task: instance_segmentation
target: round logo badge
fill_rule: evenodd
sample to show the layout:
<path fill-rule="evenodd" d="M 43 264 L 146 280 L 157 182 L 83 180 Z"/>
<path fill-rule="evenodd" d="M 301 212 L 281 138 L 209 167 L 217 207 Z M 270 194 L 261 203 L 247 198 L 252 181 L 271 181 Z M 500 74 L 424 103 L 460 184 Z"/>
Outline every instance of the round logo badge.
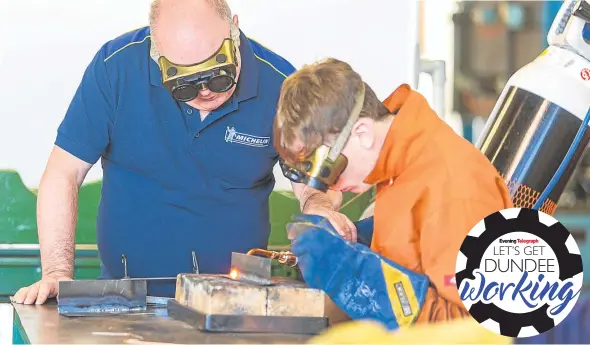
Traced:
<path fill-rule="evenodd" d="M 462 302 L 473 318 L 486 328 L 500 335 L 520 338 L 533 336 L 546 332 L 564 320 L 576 303 L 583 285 L 583 265 L 578 245 L 567 229 L 553 217 L 542 212 L 525 208 L 511 208 L 493 214 L 478 223 L 470 232 L 462 244 L 456 263 L 456 283 Z"/>

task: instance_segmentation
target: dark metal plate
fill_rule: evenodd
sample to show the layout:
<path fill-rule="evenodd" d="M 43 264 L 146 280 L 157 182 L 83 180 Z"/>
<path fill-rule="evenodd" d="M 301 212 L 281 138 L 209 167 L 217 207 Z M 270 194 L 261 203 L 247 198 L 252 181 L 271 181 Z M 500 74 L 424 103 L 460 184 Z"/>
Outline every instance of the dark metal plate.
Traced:
<path fill-rule="evenodd" d="M 137 312 L 145 312 L 147 308 L 147 284 L 146 280 L 75 280 L 71 281 L 59 281 L 58 314 L 66 316 L 96 316 L 126 314 Z"/>
<path fill-rule="evenodd" d="M 320 333 L 328 327 L 328 319 L 323 317 L 298 317 L 276 316 L 233 315 L 206 315 L 180 304 L 174 300 L 168 300 L 168 315 L 177 320 L 182 321 L 203 331 L 214 332 L 245 333 L 272 333 L 295 334 L 307 334 L 311 335 Z"/>

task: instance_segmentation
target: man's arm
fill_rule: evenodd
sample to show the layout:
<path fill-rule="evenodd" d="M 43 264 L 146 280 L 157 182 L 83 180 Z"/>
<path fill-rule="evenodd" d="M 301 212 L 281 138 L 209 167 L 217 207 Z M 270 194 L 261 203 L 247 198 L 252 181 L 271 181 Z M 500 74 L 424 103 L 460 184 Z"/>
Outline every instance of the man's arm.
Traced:
<path fill-rule="evenodd" d="M 47 166 L 42 178 L 39 188 L 37 204 L 37 217 L 39 233 L 39 240 L 43 272 L 42 276 L 57 276 L 73 278 L 73 271 L 75 239 L 78 205 L 78 190 L 91 166 L 91 165 L 79 159 L 56 146 L 51 153 Z"/>
<path fill-rule="evenodd" d="M 78 190 L 91 166 L 97 161 L 108 145 L 111 131 L 114 123 L 115 99 L 105 65 L 105 51 L 101 48 L 87 68 L 65 116 L 59 128 L 57 137 L 39 188 L 37 207 L 37 215 L 39 240 L 42 263 L 42 276 L 41 280 L 27 287 L 21 288 L 15 295 L 13 299 L 16 303 L 41 304 L 58 293 L 58 280 L 73 279 L 75 242 L 75 232 L 78 207 Z"/>
<path fill-rule="evenodd" d="M 319 191 L 306 185 L 292 182 L 292 186 L 295 196 L 299 200 L 302 213 L 322 216 L 328 219 L 336 231 L 345 239 L 355 242 L 357 239 L 356 227 L 350 219 L 338 211 L 342 202 L 342 193 L 338 191 L 329 190 L 325 193 Z"/>
<path fill-rule="evenodd" d="M 328 190 L 325 194 L 304 184 L 291 182 L 292 187 L 295 195 L 300 202 L 300 208 L 303 213 L 306 208 L 321 207 L 329 208 L 335 210 L 336 210 L 340 207 L 342 200 L 342 193 L 338 191 Z"/>
<path fill-rule="evenodd" d="M 39 187 L 37 205 L 37 218 L 42 270 L 42 277 L 41 281 L 19 290 L 14 297 L 15 303 L 33 304 L 31 303 L 42 304 L 48 299 L 57 295 L 58 281 L 73 279 L 75 244 L 75 235 L 77 219 L 78 201 L 78 190 L 91 166 L 56 146 L 51 154 Z"/>

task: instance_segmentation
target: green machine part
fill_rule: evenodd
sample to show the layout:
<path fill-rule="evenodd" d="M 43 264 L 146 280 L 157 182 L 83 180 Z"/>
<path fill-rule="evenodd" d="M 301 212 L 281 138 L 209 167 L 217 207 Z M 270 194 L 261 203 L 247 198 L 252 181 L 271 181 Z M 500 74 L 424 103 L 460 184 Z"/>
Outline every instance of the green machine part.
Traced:
<path fill-rule="evenodd" d="M 41 278 L 41 268 L 36 221 L 36 194 L 24 185 L 18 173 L 11 171 L 0 171 L 0 303 L 5 302 L 21 287 L 32 284 Z M 96 250 L 95 221 L 100 190 L 100 184 L 87 184 L 81 189 L 79 199 L 80 207 L 76 237 L 75 277 L 79 279 L 95 279 L 100 273 L 100 264 Z"/>
<path fill-rule="evenodd" d="M 17 172 L 0 170 L 0 303 L 5 301 L 21 287 L 32 284 L 41 278 L 41 270 L 36 221 L 36 193 L 27 188 Z M 76 235 L 75 270 L 75 279 L 96 279 L 100 274 L 100 264 L 96 247 L 96 220 L 101 189 L 101 182 L 86 183 L 80 188 L 78 219 Z M 291 191 L 273 191 L 270 197 L 270 212 L 271 234 L 269 240 L 269 249 L 276 250 L 285 249 L 289 242 L 286 236 L 285 227 L 293 215 L 300 213 L 299 203 Z M 365 208 L 370 204 L 372 197 L 371 193 L 365 193 L 341 211 L 354 221 L 358 220 Z M 273 274 L 279 276 L 296 277 L 295 269 L 275 264 L 273 268 Z M 343 204 L 352 198 L 353 194 L 345 194 Z"/>

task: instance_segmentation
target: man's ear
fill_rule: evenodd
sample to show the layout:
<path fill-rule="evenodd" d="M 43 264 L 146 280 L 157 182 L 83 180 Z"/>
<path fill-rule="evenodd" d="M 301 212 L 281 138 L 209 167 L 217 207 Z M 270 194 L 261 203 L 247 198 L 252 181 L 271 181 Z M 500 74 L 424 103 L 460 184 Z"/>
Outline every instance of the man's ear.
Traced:
<path fill-rule="evenodd" d="M 374 122 L 367 118 L 360 118 L 353 127 L 352 132 L 353 135 L 358 137 L 359 142 L 362 148 L 366 149 L 370 149 L 373 145 L 375 140 L 374 129 Z"/>
<path fill-rule="evenodd" d="M 234 15 L 233 18 L 234 26 L 235 24 L 236 28 L 239 28 L 239 22 L 238 15 Z"/>

